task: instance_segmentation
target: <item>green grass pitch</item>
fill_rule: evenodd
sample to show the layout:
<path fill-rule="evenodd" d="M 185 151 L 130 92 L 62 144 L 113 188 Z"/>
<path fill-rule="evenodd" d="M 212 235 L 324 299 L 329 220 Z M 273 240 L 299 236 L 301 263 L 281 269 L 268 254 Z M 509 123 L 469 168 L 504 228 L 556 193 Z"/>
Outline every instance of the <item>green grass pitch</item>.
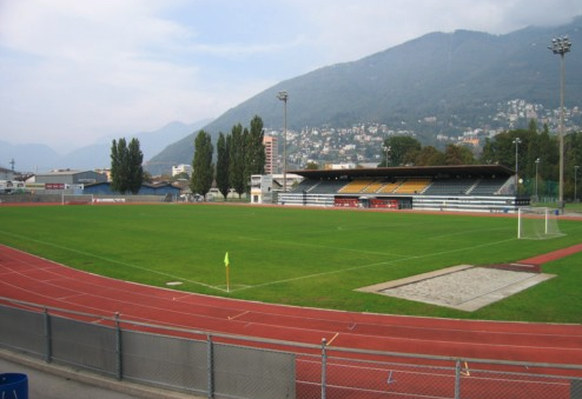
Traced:
<path fill-rule="evenodd" d="M 566 235 L 560 238 L 538 241 L 516 239 L 517 222 L 515 217 L 498 217 L 400 212 L 373 212 L 357 210 L 309 209 L 242 205 L 159 205 L 0 207 L 0 243 L 21 249 L 76 268 L 117 278 L 159 286 L 176 281 L 183 282 L 174 289 L 228 297 L 304 306 L 384 313 L 484 319 L 581 323 L 582 293 L 582 255 L 578 254 L 544 265 L 544 271 L 559 276 L 524 292 L 471 313 L 367 293 L 355 292 L 357 288 L 460 264 L 478 265 L 514 262 L 582 242 L 582 221 L 560 220 L 560 228 Z M 230 292 L 226 292 L 225 254 L 228 250 L 230 261 Z"/>

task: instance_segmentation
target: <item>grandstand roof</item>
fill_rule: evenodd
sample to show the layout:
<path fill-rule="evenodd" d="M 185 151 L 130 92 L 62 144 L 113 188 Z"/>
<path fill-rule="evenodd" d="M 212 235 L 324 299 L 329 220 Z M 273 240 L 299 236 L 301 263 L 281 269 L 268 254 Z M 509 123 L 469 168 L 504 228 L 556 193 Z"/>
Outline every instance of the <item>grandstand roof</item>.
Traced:
<path fill-rule="evenodd" d="M 444 177 L 448 178 L 461 177 L 508 177 L 514 174 L 513 170 L 501 165 L 459 165 L 455 166 L 420 166 L 404 167 L 341 169 L 309 170 L 301 170 L 289 171 L 287 172 L 297 174 L 306 178 L 313 179 L 367 178 L 413 177 Z"/>

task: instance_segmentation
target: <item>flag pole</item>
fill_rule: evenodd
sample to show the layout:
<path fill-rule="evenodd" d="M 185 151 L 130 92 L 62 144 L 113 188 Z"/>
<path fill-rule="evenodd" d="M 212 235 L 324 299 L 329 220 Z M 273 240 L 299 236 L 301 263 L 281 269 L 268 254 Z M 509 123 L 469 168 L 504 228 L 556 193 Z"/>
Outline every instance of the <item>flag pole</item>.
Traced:
<path fill-rule="evenodd" d="M 230 287 L 229 264 L 229 259 L 228 252 L 226 252 L 224 260 L 226 271 L 226 281 L 227 293 L 231 292 L 230 291 Z"/>

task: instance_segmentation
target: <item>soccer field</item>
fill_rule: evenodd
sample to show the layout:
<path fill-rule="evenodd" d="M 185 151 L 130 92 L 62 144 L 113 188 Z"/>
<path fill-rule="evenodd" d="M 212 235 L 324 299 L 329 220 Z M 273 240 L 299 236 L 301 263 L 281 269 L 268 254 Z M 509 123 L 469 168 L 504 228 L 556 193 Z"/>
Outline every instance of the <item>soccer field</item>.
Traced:
<path fill-rule="evenodd" d="M 0 242 L 76 268 L 123 279 L 159 286 L 180 282 L 173 289 L 230 297 L 305 306 L 373 312 L 447 317 L 580 323 L 582 255 L 576 254 L 544 266 L 544 272 L 559 276 L 512 297 L 472 313 L 373 294 L 353 291 L 358 288 L 461 264 L 483 265 L 514 262 L 582 242 L 582 221 L 560 220 L 560 229 L 567 235 L 549 240 L 517 240 L 517 222 L 515 217 L 500 217 L 397 212 L 375 212 L 356 210 L 309 209 L 239 205 L 159 205 L 0 207 Z M 225 252 L 230 258 L 230 292 L 226 292 Z"/>

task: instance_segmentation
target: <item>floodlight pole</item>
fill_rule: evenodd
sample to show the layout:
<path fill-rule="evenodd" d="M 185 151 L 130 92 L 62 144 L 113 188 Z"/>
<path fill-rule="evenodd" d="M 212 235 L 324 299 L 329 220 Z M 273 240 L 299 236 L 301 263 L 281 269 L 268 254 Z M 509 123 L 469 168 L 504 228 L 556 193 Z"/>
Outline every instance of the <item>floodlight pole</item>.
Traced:
<path fill-rule="evenodd" d="M 518 161 L 518 149 L 520 142 L 521 144 L 521 140 L 518 136 L 513 140 L 513 144 L 515 144 L 515 194 L 517 197 L 518 191 L 518 185 L 519 181 L 518 174 L 519 176 L 518 169 L 519 164 Z"/>
<path fill-rule="evenodd" d="M 536 158 L 536 201 L 539 201 L 540 199 L 540 197 L 538 195 L 538 180 L 539 176 L 538 169 L 540 165 L 540 159 L 538 158 Z"/>
<path fill-rule="evenodd" d="M 287 186 L 286 176 L 287 162 L 286 146 L 287 138 L 287 107 L 288 93 L 285 91 L 280 91 L 277 96 L 278 99 L 284 102 L 284 125 L 283 148 L 283 192 L 286 192 Z"/>
<path fill-rule="evenodd" d="M 564 94 L 565 58 L 565 54 L 569 52 L 572 44 L 567 36 L 560 36 L 560 37 L 552 39 L 552 43 L 548 48 L 555 54 L 560 55 L 561 63 L 560 86 L 560 114 L 559 137 L 559 207 L 563 213 L 564 204 L 563 200 L 564 172 Z"/>
<path fill-rule="evenodd" d="M 580 165 L 575 165 L 574 168 L 574 201 L 576 204 L 577 200 L 577 177 L 579 166 Z"/>
<path fill-rule="evenodd" d="M 391 151 L 391 146 L 383 146 L 383 149 L 385 153 L 385 167 L 386 167 L 390 166 L 388 165 L 389 155 Z"/>

